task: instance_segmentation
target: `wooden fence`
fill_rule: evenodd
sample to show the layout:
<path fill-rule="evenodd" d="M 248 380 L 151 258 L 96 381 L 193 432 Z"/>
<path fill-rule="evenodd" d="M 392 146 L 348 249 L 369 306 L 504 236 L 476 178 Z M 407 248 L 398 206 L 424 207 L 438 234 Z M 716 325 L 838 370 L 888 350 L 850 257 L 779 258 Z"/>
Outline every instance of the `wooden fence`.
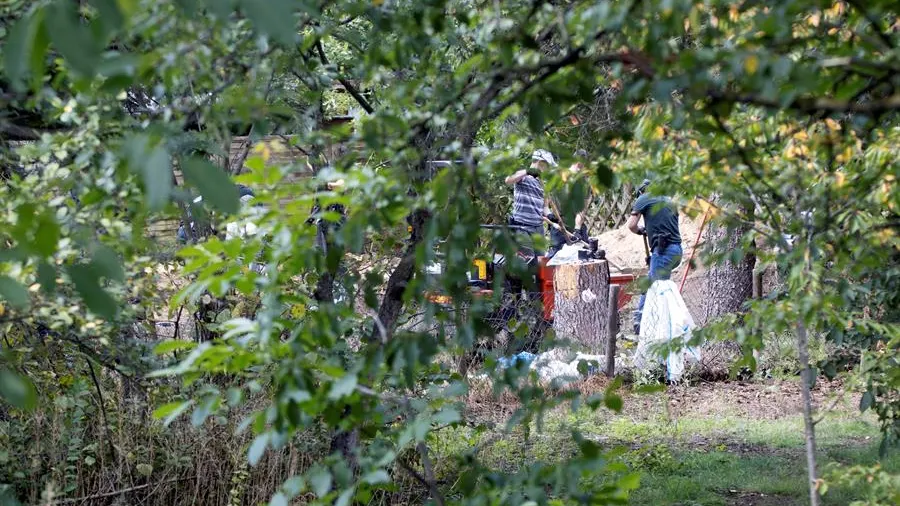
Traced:
<path fill-rule="evenodd" d="M 620 227 L 626 223 L 630 214 L 630 209 L 634 201 L 632 184 L 627 184 L 616 190 L 610 190 L 603 194 L 595 196 L 587 213 L 587 221 L 591 234 L 599 234 L 611 229 Z"/>

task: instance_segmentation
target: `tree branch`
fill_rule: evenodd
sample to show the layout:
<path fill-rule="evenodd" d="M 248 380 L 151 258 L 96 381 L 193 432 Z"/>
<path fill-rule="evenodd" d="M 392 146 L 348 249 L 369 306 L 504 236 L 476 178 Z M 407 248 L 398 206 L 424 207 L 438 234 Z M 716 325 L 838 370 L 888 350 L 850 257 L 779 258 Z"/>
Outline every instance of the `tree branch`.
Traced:
<path fill-rule="evenodd" d="M 422 461 L 425 476 L 431 495 L 439 506 L 444 506 L 446 501 L 442 494 L 438 488 L 434 475 L 431 461 L 428 455 L 428 449 L 424 442 L 420 441 L 416 447 Z"/>
<path fill-rule="evenodd" d="M 369 114 L 374 113 L 374 109 L 368 101 L 350 81 L 344 78 L 338 77 L 337 79 L 340 83 L 350 94 L 363 109 Z M 329 61 L 324 51 L 321 39 L 316 42 L 316 48 L 321 62 L 325 65 L 330 65 Z"/>
<path fill-rule="evenodd" d="M 857 102 L 841 101 L 830 98 L 798 98 L 787 104 L 782 104 L 777 101 L 750 94 L 739 94 L 717 90 L 711 90 L 706 94 L 713 102 L 731 102 L 757 106 L 769 109 L 781 110 L 788 109 L 807 114 L 854 113 L 868 115 L 877 115 L 900 110 L 900 94 L 895 94 L 880 100 L 868 102 Z"/>
<path fill-rule="evenodd" d="M 895 49 L 895 44 L 888 35 L 882 28 L 877 18 L 875 18 L 871 12 L 867 10 L 863 4 L 858 0 L 848 0 L 848 3 L 868 20 L 879 39 L 888 49 Z"/>

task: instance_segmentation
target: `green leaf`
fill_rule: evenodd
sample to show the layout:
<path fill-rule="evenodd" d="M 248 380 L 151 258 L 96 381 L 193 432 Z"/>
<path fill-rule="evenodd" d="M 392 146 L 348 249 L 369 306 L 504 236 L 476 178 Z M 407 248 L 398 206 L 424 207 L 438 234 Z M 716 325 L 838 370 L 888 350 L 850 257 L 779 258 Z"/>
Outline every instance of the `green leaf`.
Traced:
<path fill-rule="evenodd" d="M 5 368 L 0 368 L 0 396 L 10 404 L 18 408 L 28 410 L 33 409 L 36 404 L 37 395 L 34 387 L 29 379 Z"/>
<path fill-rule="evenodd" d="M 149 137 L 145 135 L 136 135 L 127 139 L 122 145 L 121 151 L 123 156 L 128 160 L 129 168 L 135 173 L 140 175 L 143 183 L 145 197 L 149 208 L 154 211 L 162 208 L 167 202 L 172 190 L 172 163 L 170 155 L 165 146 L 161 144 L 152 145 Z"/>
<path fill-rule="evenodd" d="M 620 489 L 629 490 L 635 490 L 639 487 L 640 483 L 640 473 L 632 473 L 625 476 L 619 480 L 618 484 Z"/>
<path fill-rule="evenodd" d="M 56 252 L 60 235 L 60 228 L 54 217 L 49 211 L 38 216 L 34 237 L 33 248 L 35 252 L 44 257 L 51 256 Z"/>
<path fill-rule="evenodd" d="M 217 395 L 210 395 L 193 411 L 191 421 L 195 427 L 201 426 L 211 414 L 217 410 L 220 402 L 220 397 Z"/>
<path fill-rule="evenodd" d="M 193 404 L 193 400 L 189 400 L 187 401 L 179 401 L 168 403 L 154 410 L 153 415 L 154 419 L 162 419 L 164 426 L 168 426 L 179 416 L 183 413 Z"/>
<path fill-rule="evenodd" d="M 48 295 L 52 295 L 55 291 L 56 287 L 56 278 L 57 274 L 55 266 L 45 261 L 38 262 L 37 271 L 37 280 L 40 285 L 43 292 Z"/>
<path fill-rule="evenodd" d="M 30 304 L 30 297 L 27 289 L 14 279 L 8 276 L 0 275 L 0 297 L 8 301 L 11 306 L 20 310 L 28 308 Z"/>
<path fill-rule="evenodd" d="M 528 115 L 527 117 L 529 129 L 535 133 L 539 133 L 542 131 L 547 120 L 547 111 L 546 102 L 541 99 L 531 100 L 528 109 Z"/>
<path fill-rule="evenodd" d="M 606 188 L 611 188 L 613 183 L 614 178 L 614 174 L 612 169 L 608 165 L 604 163 L 597 163 L 595 175 L 597 180 L 600 185 Z"/>
<path fill-rule="evenodd" d="M 317 465 L 307 472 L 307 476 L 306 477 L 312 491 L 317 497 L 321 498 L 329 492 L 332 482 L 332 475 L 328 469 Z"/>
<path fill-rule="evenodd" d="M 645 385 L 642 385 L 635 388 L 634 391 L 641 394 L 649 394 L 662 392 L 666 390 L 666 386 L 663 384 L 649 384 Z"/>
<path fill-rule="evenodd" d="M 355 493 L 355 488 L 351 487 L 343 491 L 335 502 L 335 506 L 348 506 Z"/>
<path fill-rule="evenodd" d="M 39 9 L 23 16 L 11 27 L 6 38 L 5 45 L 3 50 L 4 64 L 7 79 L 14 90 L 24 91 L 23 81 L 30 71 L 29 66 L 33 59 L 35 51 L 41 52 L 41 46 L 37 44 L 42 28 L 43 11 Z M 40 54 L 41 60 L 44 54 Z"/>
<path fill-rule="evenodd" d="M 436 423 L 440 425 L 445 425 L 457 422 L 461 420 L 460 413 L 456 409 L 450 408 L 445 408 L 439 412 L 434 415 L 433 420 Z"/>
<path fill-rule="evenodd" d="M 291 497 L 297 496 L 303 491 L 305 486 L 305 482 L 302 476 L 294 476 L 285 481 L 282 487 L 287 493 Z"/>
<path fill-rule="evenodd" d="M 585 439 L 579 443 L 579 447 L 581 452 L 584 457 L 589 459 L 593 459 L 597 458 L 600 454 L 600 449 L 598 445 L 593 441 Z"/>
<path fill-rule="evenodd" d="M 158 355 L 161 355 L 175 351 L 187 349 L 192 349 L 196 346 L 196 342 L 176 339 L 171 339 L 162 342 L 155 346 L 154 353 Z"/>
<path fill-rule="evenodd" d="M 172 167 L 170 155 L 166 149 L 162 146 L 156 146 L 149 154 L 146 161 L 141 168 L 141 173 L 143 180 L 148 205 L 151 210 L 158 210 L 167 202 L 172 188 Z"/>
<path fill-rule="evenodd" d="M 47 7 L 45 18 L 45 27 L 55 48 L 64 58 L 73 70 L 85 76 L 91 76 L 99 58 L 101 49 L 87 27 L 81 21 L 76 9 L 77 3 L 66 0 L 58 0 Z"/>
<path fill-rule="evenodd" d="M 267 432 L 265 432 L 256 437 L 250 447 L 248 453 L 248 459 L 250 464 L 254 466 L 259 462 L 269 442 L 271 435 Z"/>
<path fill-rule="evenodd" d="M 221 168 L 202 158 L 191 157 L 183 160 L 182 167 L 185 177 L 190 183 L 198 189 L 204 200 L 217 209 L 224 213 L 233 214 L 239 211 L 239 195 L 236 187 L 232 182 L 230 178 Z"/>
<path fill-rule="evenodd" d="M 99 275 L 121 283 L 125 281 L 125 273 L 118 255 L 110 248 L 102 244 L 97 246 L 94 252 L 92 260 L 92 267 Z"/>
<path fill-rule="evenodd" d="M 379 469 L 366 474 L 362 477 L 362 481 L 368 484 L 373 485 L 383 483 L 387 483 L 390 481 L 390 477 L 386 471 L 381 469 Z"/>
<path fill-rule="evenodd" d="M 250 20 L 255 24 L 260 31 L 267 34 L 277 41 L 287 46 L 293 45 L 297 34 L 296 20 L 294 14 L 293 1 L 289 0 L 242 0 L 242 9 Z"/>
<path fill-rule="evenodd" d="M 74 284 L 76 289 L 89 309 L 93 312 L 105 319 L 114 319 L 118 313 L 117 301 L 100 286 L 97 274 L 91 267 L 81 264 L 69 266 L 67 270 Z"/>
<path fill-rule="evenodd" d="M 5 484 L 0 484 L 0 504 L 7 506 L 21 506 L 21 503 L 16 496 L 13 490 L 11 485 Z"/>
<path fill-rule="evenodd" d="M 351 394 L 355 389 L 357 385 L 357 378 L 355 374 L 348 373 L 333 383 L 331 388 L 328 394 L 328 398 L 332 400 L 336 400 Z"/>
<path fill-rule="evenodd" d="M 871 408 L 874 403 L 874 396 L 871 391 L 867 391 L 861 396 L 859 408 L 861 412 L 864 412 Z"/>
<path fill-rule="evenodd" d="M 207 7 L 212 14 L 221 20 L 227 20 L 233 12 L 236 4 L 235 0 L 216 0 L 218 1 L 205 2 Z"/>
<path fill-rule="evenodd" d="M 623 408 L 623 401 L 621 397 L 614 394 L 608 393 L 604 398 L 604 402 L 607 407 L 612 410 L 618 412 Z"/>
<path fill-rule="evenodd" d="M 196 14 L 198 6 L 197 5 L 197 0 L 175 0 L 176 5 L 178 5 L 184 13 L 190 16 Z M 221 3 L 219 2 L 212 2 L 215 3 Z"/>
<path fill-rule="evenodd" d="M 269 506 L 288 506 L 288 498 L 283 493 L 279 492 L 274 495 L 269 502 Z"/>
<path fill-rule="evenodd" d="M 99 13 L 99 18 L 95 21 L 98 25 L 104 43 L 108 42 L 111 37 L 124 25 L 125 21 L 123 14 L 120 9 L 117 0 L 91 0 L 91 2 L 97 9 Z"/>

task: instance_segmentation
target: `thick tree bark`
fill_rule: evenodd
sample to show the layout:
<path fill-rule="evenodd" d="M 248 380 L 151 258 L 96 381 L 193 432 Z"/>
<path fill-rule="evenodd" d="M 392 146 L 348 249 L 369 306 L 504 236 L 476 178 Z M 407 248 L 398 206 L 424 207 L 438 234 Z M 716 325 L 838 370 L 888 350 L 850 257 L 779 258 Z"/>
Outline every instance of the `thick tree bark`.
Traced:
<path fill-rule="evenodd" d="M 609 268 L 606 260 L 556 266 L 554 277 L 555 306 L 554 315 L 554 327 L 558 335 L 572 339 L 598 353 L 603 352 L 606 348 L 608 336 L 609 304 Z"/>
<path fill-rule="evenodd" d="M 701 326 L 723 315 L 738 312 L 746 301 L 752 297 L 753 279 L 753 273 L 755 265 L 755 255 L 748 253 L 740 262 L 735 264 L 729 260 L 708 267 L 705 276 L 705 286 L 702 292 L 703 297 L 700 309 L 694 317 L 697 324 Z M 726 227 L 710 224 L 706 242 L 712 246 L 714 253 L 719 253 L 732 251 L 740 247 L 741 238 L 746 230 L 736 229 L 729 231 Z"/>

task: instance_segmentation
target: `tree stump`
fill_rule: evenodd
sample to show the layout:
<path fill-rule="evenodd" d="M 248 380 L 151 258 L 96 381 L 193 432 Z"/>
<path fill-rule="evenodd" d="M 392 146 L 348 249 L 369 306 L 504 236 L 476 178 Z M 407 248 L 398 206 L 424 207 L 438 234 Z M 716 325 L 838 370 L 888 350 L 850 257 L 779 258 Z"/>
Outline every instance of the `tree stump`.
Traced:
<path fill-rule="evenodd" d="M 601 353 L 605 350 L 608 330 L 609 304 L 609 284 L 610 276 L 607 260 L 562 265 L 555 267 L 554 280 L 555 303 L 554 315 L 554 327 L 559 337 L 571 339 L 589 348 L 592 352 Z"/>

